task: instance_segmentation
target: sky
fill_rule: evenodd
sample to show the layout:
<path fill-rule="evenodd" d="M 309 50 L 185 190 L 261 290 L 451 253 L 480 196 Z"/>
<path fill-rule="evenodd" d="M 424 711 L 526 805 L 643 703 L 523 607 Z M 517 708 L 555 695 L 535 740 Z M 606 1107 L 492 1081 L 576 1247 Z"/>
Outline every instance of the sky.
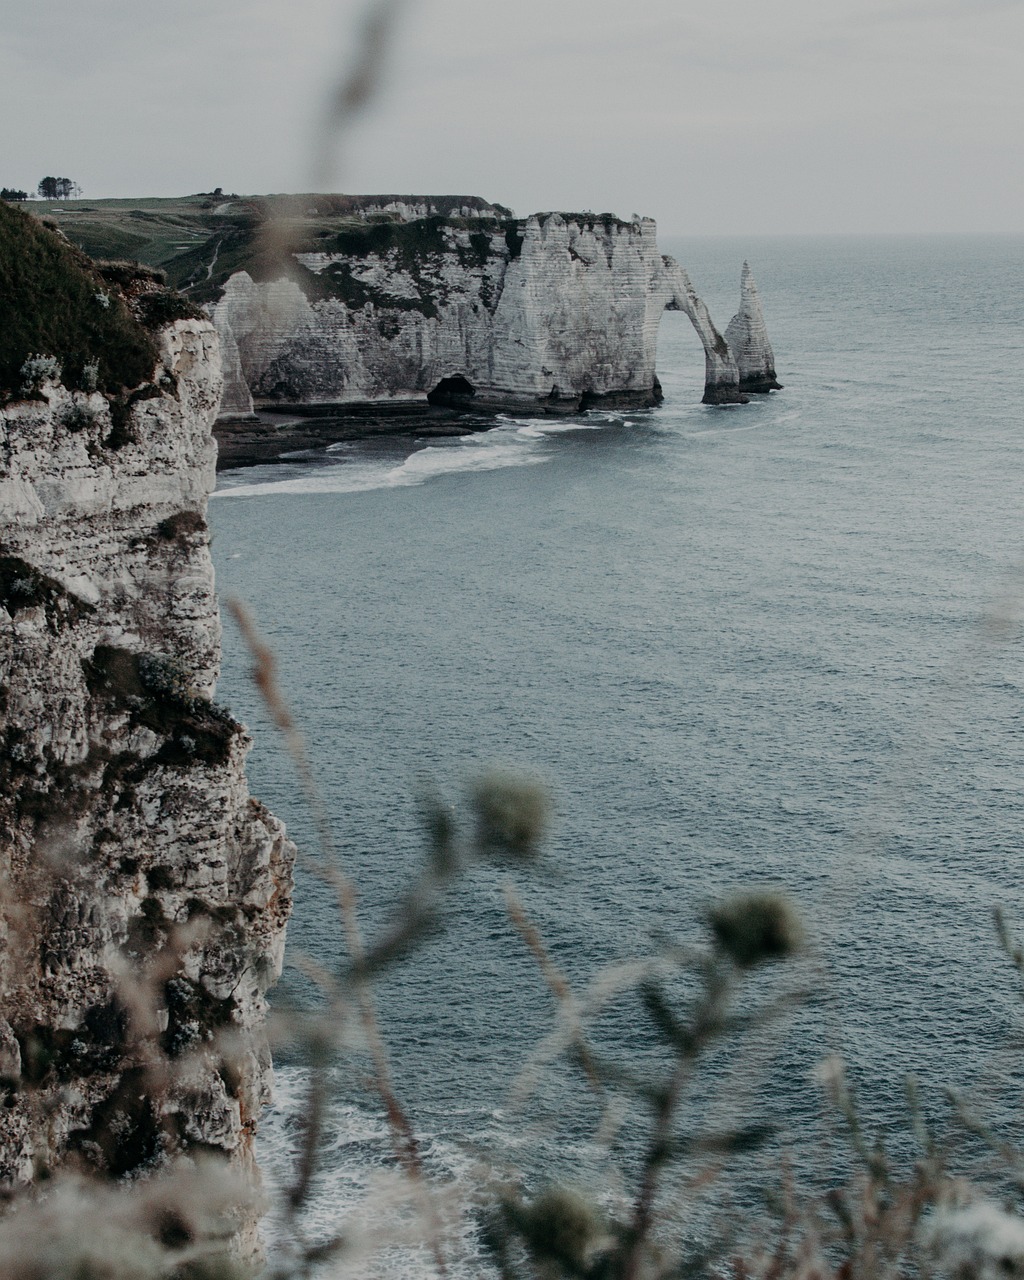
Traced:
<path fill-rule="evenodd" d="M 71 177 L 88 197 L 177 195 L 216 188 L 245 194 L 326 189 L 351 192 L 475 194 L 527 212 L 587 209 L 653 216 L 666 234 L 1024 232 L 1024 0 L 740 0 L 700 5 L 674 0 L 403 0 L 374 96 L 331 149 L 335 163 L 327 172 L 314 161 L 329 102 L 352 65 L 367 9 L 359 0 L 0 0 L 0 184 L 32 190 L 45 174 Z"/>

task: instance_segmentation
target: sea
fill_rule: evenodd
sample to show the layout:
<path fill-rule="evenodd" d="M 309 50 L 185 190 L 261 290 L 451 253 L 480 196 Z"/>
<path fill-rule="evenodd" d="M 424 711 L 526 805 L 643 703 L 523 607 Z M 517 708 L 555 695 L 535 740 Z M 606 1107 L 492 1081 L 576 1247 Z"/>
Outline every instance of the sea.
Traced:
<path fill-rule="evenodd" d="M 998 1165 L 967 1132 L 973 1116 L 1010 1141 L 1021 1134 L 1021 981 L 995 935 L 994 908 L 1024 937 L 1024 666 L 1020 633 L 1024 600 L 1024 237 L 664 238 L 723 328 L 738 305 L 741 262 L 751 261 L 784 389 L 738 407 L 702 407 L 703 351 L 684 314 L 663 316 L 657 362 L 665 400 L 657 409 L 556 419 L 506 416 L 464 438 L 345 443 L 268 466 L 221 473 L 210 511 L 219 595 L 243 601 L 276 658 L 278 682 L 306 747 L 315 801 L 253 683 L 242 637 L 227 619 L 219 697 L 251 728 L 250 789 L 286 822 L 301 851 L 285 975 L 272 1000 L 277 1011 L 319 1007 L 325 976 L 347 972 L 346 940 L 315 814 L 321 808 L 368 946 L 387 935 L 429 859 L 424 807 L 450 804 L 460 841 L 472 845 L 469 795 L 495 766 L 542 780 L 551 797 L 551 826 L 536 862 L 474 861 L 445 890 L 437 927 L 377 979 L 374 1000 L 396 1094 L 415 1131 L 452 1276 L 488 1276 L 475 1211 L 484 1187 L 568 1183 L 615 1213 L 627 1206 L 650 1134 L 649 1086 L 666 1080 L 671 1058 L 637 983 L 655 980 L 681 1020 L 699 999 L 709 908 L 741 891 L 784 892 L 806 925 L 802 957 L 739 974 L 731 1002 L 736 1027 L 696 1059 L 676 1121 L 687 1153 L 666 1177 L 660 1229 L 697 1254 L 770 1216 L 784 1182 L 809 1200 L 849 1177 L 858 1160 L 834 1099 L 841 1068 L 864 1139 L 905 1172 L 931 1134 L 956 1170 L 998 1180 Z M 308 1195 L 294 1220 L 275 1210 L 265 1224 L 270 1251 L 340 1233 L 364 1248 L 352 1273 L 392 1278 L 436 1275 L 432 1251 L 421 1243 L 365 1048 L 347 1039 L 326 1068 L 324 1125 Z M 283 1039 L 276 1050 L 275 1102 L 264 1117 L 257 1147 L 271 1197 L 295 1184 L 314 1080 L 309 1051 Z M 579 1012 L 591 1053 L 622 1081 L 598 1093 L 567 1048 L 565 1000 Z M 535 933 L 530 947 L 510 914 L 510 892 Z"/>

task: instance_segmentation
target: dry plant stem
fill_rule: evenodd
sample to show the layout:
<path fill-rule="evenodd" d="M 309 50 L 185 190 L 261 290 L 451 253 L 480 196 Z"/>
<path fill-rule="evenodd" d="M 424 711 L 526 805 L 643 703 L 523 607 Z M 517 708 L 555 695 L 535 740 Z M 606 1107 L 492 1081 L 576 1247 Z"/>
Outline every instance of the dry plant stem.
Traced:
<path fill-rule="evenodd" d="M 792 1174 L 792 1170 L 787 1159 L 783 1172 L 783 1187 L 785 1206 L 785 1211 L 776 1246 L 771 1259 L 764 1273 L 763 1280 L 780 1280 L 786 1272 L 790 1249 L 790 1242 L 799 1217 L 795 1201 Z"/>
<path fill-rule="evenodd" d="M 645 1247 L 653 1224 L 655 1205 L 661 1175 L 672 1156 L 674 1120 L 691 1067 L 698 1054 L 721 1027 L 722 1013 L 730 983 L 729 974 L 720 966 L 708 968 L 707 990 L 696 1014 L 689 1044 L 680 1054 L 667 1087 L 663 1091 L 655 1109 L 652 1137 L 644 1162 L 643 1174 L 635 1203 L 630 1233 L 631 1243 L 623 1274 L 623 1280 L 637 1280 L 642 1273 Z"/>
<path fill-rule="evenodd" d="M 385 66 L 406 0 L 369 0 L 356 34 L 352 55 L 348 66 L 327 98 L 323 119 L 313 135 L 310 162 L 312 192 L 337 190 L 338 162 L 346 139 L 357 119 L 371 103 L 381 87 Z M 286 196 L 275 199 L 271 216 L 261 225 L 259 236 L 259 255 L 265 263 L 286 274 L 293 263 L 293 253 L 300 248 L 302 222 L 309 200 L 301 196 Z"/>
<path fill-rule="evenodd" d="M 305 746 L 276 680 L 276 660 L 270 648 L 262 642 L 247 608 L 235 598 L 226 601 L 254 662 L 252 678 L 277 727 L 282 734 L 299 775 L 301 786 L 317 827 L 322 863 L 313 863 L 315 871 L 335 889 L 350 961 L 358 971 L 366 955 L 356 912 L 356 892 L 353 883 L 338 866 L 331 825 L 305 751 Z M 374 1067 L 374 1083 L 386 1111 L 395 1156 L 415 1186 L 430 1227 L 430 1246 L 440 1275 L 448 1274 L 440 1239 L 440 1219 L 423 1175 L 422 1160 L 415 1132 L 395 1093 L 388 1055 L 380 1030 L 371 990 L 365 982 L 357 979 L 360 1020 Z M 308 1187 L 308 1176 L 301 1178 L 297 1186 Z"/>
<path fill-rule="evenodd" d="M 381 85 L 386 61 L 405 0 L 370 0 L 358 32 L 354 54 L 346 72 L 329 98 L 323 123 L 314 141 L 315 151 L 312 164 L 314 189 L 333 189 L 340 146 L 358 117 L 372 101 Z"/>
<path fill-rule="evenodd" d="M 323 1117 L 326 1095 L 322 1066 L 317 1068 L 313 1074 L 309 1091 L 307 1107 L 303 1122 L 304 1126 L 303 1143 L 296 1179 L 288 1194 L 289 1217 L 294 1217 L 306 1199 L 316 1166 L 316 1157 L 323 1126 Z"/>
<path fill-rule="evenodd" d="M 635 1204 L 631 1231 L 632 1241 L 624 1272 L 624 1280 L 636 1280 L 641 1275 L 645 1244 L 653 1222 L 654 1207 L 660 1174 L 669 1156 L 672 1123 L 681 1095 L 689 1064 L 687 1060 L 678 1062 L 669 1086 L 665 1091 L 655 1112 L 654 1134 L 644 1163 L 644 1172 Z"/>
<path fill-rule="evenodd" d="M 537 961 L 538 965 L 568 1024 L 573 1043 L 578 1050 L 581 1062 L 589 1084 L 596 1096 L 604 1098 L 605 1090 L 593 1061 L 579 1014 L 578 1003 L 565 976 L 548 954 L 539 932 L 526 915 L 525 910 L 513 887 L 508 884 L 505 889 L 506 904 L 509 915 L 525 944 Z"/>

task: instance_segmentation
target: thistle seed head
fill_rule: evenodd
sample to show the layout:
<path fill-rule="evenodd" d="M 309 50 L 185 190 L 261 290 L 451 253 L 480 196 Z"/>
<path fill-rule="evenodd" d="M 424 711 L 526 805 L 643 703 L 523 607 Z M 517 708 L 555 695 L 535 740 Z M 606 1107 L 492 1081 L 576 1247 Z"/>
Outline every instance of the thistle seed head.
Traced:
<path fill-rule="evenodd" d="M 1024 1275 L 1024 1219 L 991 1201 L 983 1200 L 965 1206 L 938 1209 L 922 1229 L 922 1242 L 937 1264 L 940 1272 L 957 1280 L 1007 1280 Z"/>
<path fill-rule="evenodd" d="M 782 959 L 801 949 L 805 938 L 802 923 L 793 905 L 783 895 L 769 891 L 751 891 L 735 895 L 714 907 L 708 912 L 708 920 L 717 945 L 737 966 L 747 968 L 769 960 Z"/>
<path fill-rule="evenodd" d="M 604 1223 L 596 1207 L 578 1191 L 562 1186 L 554 1186 L 540 1194 L 527 1205 L 521 1206 L 516 1215 L 518 1227 L 532 1255 L 539 1261 L 555 1261 L 569 1269 L 571 1274 L 578 1274 L 586 1268 L 593 1257 L 607 1242 L 608 1236 Z"/>
<path fill-rule="evenodd" d="M 482 853 L 518 861 L 530 860 L 536 856 L 540 841 L 547 829 L 550 811 L 550 798 L 546 788 L 539 780 L 510 770 L 493 769 L 476 781 L 472 789 L 471 800 L 477 822 L 477 844 Z"/>

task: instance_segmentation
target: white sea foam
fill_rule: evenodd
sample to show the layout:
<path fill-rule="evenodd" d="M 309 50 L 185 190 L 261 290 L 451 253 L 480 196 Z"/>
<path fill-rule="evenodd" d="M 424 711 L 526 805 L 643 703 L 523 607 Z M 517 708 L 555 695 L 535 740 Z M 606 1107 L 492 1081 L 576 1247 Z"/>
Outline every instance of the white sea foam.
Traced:
<path fill-rule="evenodd" d="M 603 420 L 583 423 L 548 419 L 519 420 L 499 417 L 497 426 L 491 430 L 449 440 L 418 449 L 397 465 L 391 460 L 367 459 L 364 452 L 349 442 L 330 446 L 323 452 L 310 456 L 306 465 L 289 465 L 286 470 L 278 464 L 249 469 L 222 472 L 215 497 L 260 497 L 275 494 L 349 493 L 422 484 L 442 476 L 534 465 L 547 461 L 550 455 L 541 447 L 546 437 L 570 431 L 595 430 L 606 424 Z"/>
<path fill-rule="evenodd" d="M 496 471 L 504 467 L 533 466 L 548 459 L 537 443 L 542 434 L 530 424 L 510 425 L 419 449 L 397 464 L 392 460 L 373 460 L 356 451 L 327 451 L 309 459 L 305 465 L 263 467 L 222 472 L 215 498 L 260 498 L 270 494 L 358 493 L 371 489 L 395 489 L 469 471 Z"/>
<path fill-rule="evenodd" d="M 411 454 L 405 462 L 388 473 L 387 482 L 392 485 L 415 484 L 438 476 L 467 471 L 487 471 L 513 466 L 529 465 L 545 461 L 544 457 L 531 448 L 525 440 L 517 438 L 508 442 L 483 438 L 477 444 L 477 437 L 465 437 L 466 443 L 457 448 L 432 446 Z"/>
<path fill-rule="evenodd" d="M 522 1171 L 539 1153 L 545 1170 L 551 1165 L 548 1144 L 555 1140 L 559 1157 L 584 1170 L 592 1167 L 598 1149 L 587 1139 L 568 1140 L 539 1121 L 525 1123 L 522 1113 L 500 1107 L 446 1106 L 433 1117 L 445 1134 L 433 1133 L 429 1109 L 416 1135 L 426 1179 L 416 1191 L 398 1168 L 392 1138 L 384 1113 L 351 1102 L 329 1101 L 326 1111 L 316 1165 L 306 1201 L 291 1223 L 285 1206 L 301 1160 L 310 1077 L 305 1068 L 285 1066 L 275 1072 L 275 1104 L 262 1117 L 255 1148 L 270 1209 L 261 1226 L 271 1260 L 285 1260 L 298 1232 L 307 1244 L 320 1245 L 340 1235 L 353 1244 L 353 1252 L 331 1263 L 330 1274 L 380 1280 L 425 1280 L 438 1274 L 429 1241 L 437 1231 L 424 1225 L 422 1188 L 426 1186 L 442 1234 L 448 1274 L 455 1280 L 488 1280 L 496 1274 L 482 1251 L 474 1208 L 489 1177 L 503 1176 L 509 1164 Z M 450 1136 L 453 1127 L 465 1133 L 461 1140 Z"/>
<path fill-rule="evenodd" d="M 220 486 L 211 497 L 215 498 L 238 497 L 258 497 L 281 494 L 351 493 L 388 487 L 388 468 L 366 464 L 351 466 L 320 466 L 305 468 L 288 467 L 287 478 L 246 483 L 239 478 L 239 473 L 226 473 L 221 477 Z"/>
<path fill-rule="evenodd" d="M 352 1247 L 331 1264 L 330 1274 L 390 1280 L 424 1280 L 437 1274 L 415 1194 L 396 1167 L 390 1134 L 385 1118 L 356 1105 L 335 1103 L 328 1107 L 315 1175 L 307 1199 L 294 1224 L 307 1243 L 320 1244 L 342 1234 Z M 270 1258 L 286 1259 L 293 1237 L 285 1209 L 287 1188 L 294 1182 L 302 1140 L 310 1075 L 304 1069 L 286 1067 L 276 1072 L 275 1105 L 263 1116 L 256 1149 L 270 1208 L 262 1226 Z M 435 1213 L 443 1223 L 448 1274 L 456 1280 L 483 1280 L 493 1273 L 481 1256 L 475 1227 L 468 1206 L 478 1162 L 454 1144 L 421 1133 L 420 1149 L 431 1187 Z"/>
<path fill-rule="evenodd" d="M 543 419 L 538 421 L 532 421 L 526 425 L 538 431 L 541 435 L 548 436 L 584 431 L 598 431 L 610 424 L 604 421 L 589 421 L 585 422 Z"/>

